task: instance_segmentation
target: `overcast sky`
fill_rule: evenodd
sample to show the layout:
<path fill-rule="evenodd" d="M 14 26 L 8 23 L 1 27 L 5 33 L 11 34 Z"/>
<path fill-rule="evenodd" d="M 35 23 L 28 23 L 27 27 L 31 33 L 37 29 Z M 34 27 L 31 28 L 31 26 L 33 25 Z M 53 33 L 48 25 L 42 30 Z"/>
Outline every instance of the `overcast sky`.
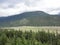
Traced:
<path fill-rule="evenodd" d="M 8 16 L 12 15 L 17 14 L 28 11 L 42 11 L 46 12 L 50 14 L 58 14 L 60 11 L 60 0 L 0 0 L 0 17 L 3 16 Z"/>

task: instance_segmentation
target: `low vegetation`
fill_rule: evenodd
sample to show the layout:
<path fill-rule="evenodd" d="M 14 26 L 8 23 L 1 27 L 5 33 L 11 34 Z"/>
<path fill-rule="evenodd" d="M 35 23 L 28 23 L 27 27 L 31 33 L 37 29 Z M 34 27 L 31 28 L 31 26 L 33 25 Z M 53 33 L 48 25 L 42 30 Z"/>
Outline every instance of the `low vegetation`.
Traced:
<path fill-rule="evenodd" d="M 30 31 L 26 31 L 24 32 L 20 30 L 8 29 L 0 29 L 0 45 L 60 45 L 60 35 L 57 31 L 56 29 L 56 33 L 52 32 L 54 33 L 50 33 L 48 29 L 48 32 L 42 31 L 35 32 L 31 30 Z"/>

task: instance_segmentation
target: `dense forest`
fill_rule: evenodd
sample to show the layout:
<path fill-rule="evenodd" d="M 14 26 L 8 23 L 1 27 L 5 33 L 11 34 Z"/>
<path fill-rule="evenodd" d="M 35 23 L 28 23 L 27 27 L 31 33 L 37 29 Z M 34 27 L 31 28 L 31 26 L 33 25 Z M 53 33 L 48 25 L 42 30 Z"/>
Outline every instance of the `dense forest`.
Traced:
<path fill-rule="evenodd" d="M 52 32 L 54 33 L 50 33 L 48 29 L 48 32 L 42 31 L 35 32 L 31 31 L 27 31 L 23 32 L 19 30 L 19 31 L 12 29 L 8 29 L 10 30 L 6 29 L 2 30 L 4 29 L 0 29 L 0 45 L 60 45 L 60 35 L 56 30 L 56 33 Z"/>

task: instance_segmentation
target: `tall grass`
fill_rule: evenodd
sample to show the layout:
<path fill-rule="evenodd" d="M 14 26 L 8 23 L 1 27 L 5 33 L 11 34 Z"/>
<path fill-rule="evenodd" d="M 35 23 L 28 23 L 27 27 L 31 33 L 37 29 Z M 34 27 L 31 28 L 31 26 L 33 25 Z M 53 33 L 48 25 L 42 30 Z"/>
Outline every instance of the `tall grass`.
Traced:
<path fill-rule="evenodd" d="M 56 29 L 56 33 L 54 32 L 50 33 L 49 29 L 48 32 L 42 31 L 35 32 L 31 30 L 30 31 L 26 31 L 24 32 L 20 30 L 8 29 L 0 29 L 0 45 L 60 45 L 60 35 L 57 31 Z"/>

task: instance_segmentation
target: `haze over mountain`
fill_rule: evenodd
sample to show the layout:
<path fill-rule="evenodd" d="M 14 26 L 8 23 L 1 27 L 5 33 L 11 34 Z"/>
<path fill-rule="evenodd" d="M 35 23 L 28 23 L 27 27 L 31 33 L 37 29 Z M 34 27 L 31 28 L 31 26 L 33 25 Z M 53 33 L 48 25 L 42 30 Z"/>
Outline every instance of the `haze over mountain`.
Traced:
<path fill-rule="evenodd" d="M 0 27 L 5 26 L 5 27 L 10 26 L 8 27 L 12 26 L 10 27 L 15 26 L 60 26 L 60 14 L 58 15 L 51 15 L 46 13 L 42 11 L 34 11 L 32 12 L 26 12 L 12 16 L 4 17 L 0 17 Z"/>

